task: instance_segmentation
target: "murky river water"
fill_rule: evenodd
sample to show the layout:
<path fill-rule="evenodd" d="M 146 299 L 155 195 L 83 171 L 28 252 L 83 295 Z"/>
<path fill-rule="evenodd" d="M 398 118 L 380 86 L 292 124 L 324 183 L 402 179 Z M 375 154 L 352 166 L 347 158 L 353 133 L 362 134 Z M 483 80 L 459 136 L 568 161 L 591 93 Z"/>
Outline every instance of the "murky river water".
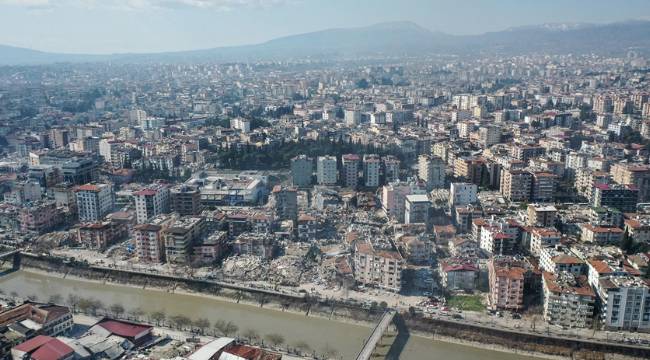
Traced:
<path fill-rule="evenodd" d="M 253 328 L 263 335 L 271 333 L 282 334 L 290 345 L 299 341 L 304 341 L 317 351 L 329 346 L 336 348 L 344 359 L 352 359 L 361 348 L 364 341 L 371 331 L 369 327 L 279 311 L 198 296 L 168 293 L 160 291 L 108 284 L 103 284 L 40 274 L 26 271 L 19 271 L 0 278 L 0 289 L 6 294 L 16 293 L 23 297 L 35 295 L 43 302 L 53 295 L 59 295 L 65 300 L 70 293 L 81 297 L 100 299 L 106 307 L 119 302 L 127 309 L 140 308 L 146 312 L 161 310 L 169 316 L 183 314 L 193 319 L 206 318 L 212 323 L 218 319 L 235 322 L 241 331 Z M 461 360 L 470 359 L 499 360 L 534 359 L 530 357 L 481 349 L 437 341 L 411 335 L 400 357 L 407 360 L 426 359 Z"/>

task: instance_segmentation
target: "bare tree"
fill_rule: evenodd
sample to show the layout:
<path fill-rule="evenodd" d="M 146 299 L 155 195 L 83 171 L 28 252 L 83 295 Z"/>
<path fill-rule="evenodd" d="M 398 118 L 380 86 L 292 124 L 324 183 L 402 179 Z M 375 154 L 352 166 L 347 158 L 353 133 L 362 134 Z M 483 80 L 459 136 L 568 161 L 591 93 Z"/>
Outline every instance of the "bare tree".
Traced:
<path fill-rule="evenodd" d="M 118 303 L 114 303 L 116 304 L 111 305 L 109 309 L 112 314 L 117 318 L 120 318 L 121 316 L 125 311 L 124 306 Z"/>
<path fill-rule="evenodd" d="M 130 311 L 131 316 L 133 316 L 134 320 L 138 321 L 144 314 L 144 311 L 140 308 L 139 307 Z"/>
<path fill-rule="evenodd" d="M 164 322 L 166 317 L 165 313 L 162 311 L 155 311 L 150 314 L 150 316 L 151 320 L 155 322 L 157 326 L 160 326 L 165 323 Z"/>
<path fill-rule="evenodd" d="M 210 322 L 206 319 L 204 318 L 200 318 L 196 320 L 193 323 L 194 326 L 199 329 L 201 334 L 204 335 L 206 328 L 207 330 L 210 326 Z"/>
<path fill-rule="evenodd" d="M 234 324 L 235 323 L 229 321 L 227 322 L 224 320 L 220 319 L 216 321 L 215 320 L 214 327 L 215 329 L 224 336 L 230 336 L 235 334 L 238 330 L 238 326 Z"/>
<path fill-rule="evenodd" d="M 285 341 L 284 337 L 280 334 L 275 333 L 271 333 L 266 335 L 265 338 L 272 346 L 277 347 L 283 344 Z"/>
<path fill-rule="evenodd" d="M 247 339 L 248 339 L 249 342 L 253 342 L 254 341 L 259 340 L 260 336 L 258 332 L 254 329 L 249 329 L 246 329 L 242 334 L 243 337 Z"/>
<path fill-rule="evenodd" d="M 62 296 L 59 294 L 52 294 L 48 299 L 48 303 L 57 304 L 61 304 L 62 302 Z"/>
<path fill-rule="evenodd" d="M 79 296 L 78 296 L 74 294 L 69 294 L 67 300 L 68 305 L 73 308 L 72 309 L 73 313 L 77 311 L 76 310 L 77 304 L 78 304 L 80 299 Z"/>
<path fill-rule="evenodd" d="M 326 359 L 332 359 L 338 357 L 339 353 L 337 349 L 332 346 L 328 344 L 327 344 L 323 347 L 322 351 L 323 357 Z"/>
<path fill-rule="evenodd" d="M 181 330 L 185 329 L 187 326 L 191 324 L 191 319 L 183 315 L 175 315 L 171 317 L 170 316 L 170 320 L 174 326 L 175 327 Z"/>
<path fill-rule="evenodd" d="M 311 351 L 311 347 L 310 346 L 307 342 L 303 341 L 296 341 L 293 346 L 303 355 L 308 353 Z"/>

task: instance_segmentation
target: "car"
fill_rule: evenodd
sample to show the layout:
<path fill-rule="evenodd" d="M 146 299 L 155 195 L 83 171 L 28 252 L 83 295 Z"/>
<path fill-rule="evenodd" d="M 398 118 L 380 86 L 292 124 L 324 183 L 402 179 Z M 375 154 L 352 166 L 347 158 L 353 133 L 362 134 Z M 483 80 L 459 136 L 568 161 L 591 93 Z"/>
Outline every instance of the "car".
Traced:
<path fill-rule="evenodd" d="M 452 318 L 457 319 L 463 319 L 463 316 L 459 314 L 454 314 L 453 313 Z"/>
<path fill-rule="evenodd" d="M 512 319 L 520 319 L 522 318 L 520 314 L 516 313 L 513 313 L 512 315 Z"/>

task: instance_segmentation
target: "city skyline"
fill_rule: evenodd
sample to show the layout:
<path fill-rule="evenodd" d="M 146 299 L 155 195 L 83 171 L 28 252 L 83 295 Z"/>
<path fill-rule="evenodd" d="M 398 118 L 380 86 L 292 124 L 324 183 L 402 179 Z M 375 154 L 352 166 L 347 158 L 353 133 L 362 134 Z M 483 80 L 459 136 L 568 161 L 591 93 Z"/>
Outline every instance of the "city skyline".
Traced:
<path fill-rule="evenodd" d="M 461 9 L 454 2 L 410 0 L 397 3 L 393 1 L 357 1 L 351 4 L 340 1 L 282 0 L 121 0 L 102 1 L 80 0 L 0 0 L 0 44 L 52 52 L 97 54 L 162 52 L 204 49 L 217 47 L 256 44 L 281 37 L 335 28 L 361 27 L 384 22 L 410 21 L 432 31 L 458 35 L 468 35 L 505 30 L 514 27 L 554 23 L 608 23 L 636 19 L 648 19 L 650 3 L 637 0 L 619 2 L 597 1 L 586 3 L 582 1 L 553 1 L 541 3 L 508 1 L 490 2 L 477 0 L 467 2 Z M 584 11 L 586 4 L 590 11 Z"/>

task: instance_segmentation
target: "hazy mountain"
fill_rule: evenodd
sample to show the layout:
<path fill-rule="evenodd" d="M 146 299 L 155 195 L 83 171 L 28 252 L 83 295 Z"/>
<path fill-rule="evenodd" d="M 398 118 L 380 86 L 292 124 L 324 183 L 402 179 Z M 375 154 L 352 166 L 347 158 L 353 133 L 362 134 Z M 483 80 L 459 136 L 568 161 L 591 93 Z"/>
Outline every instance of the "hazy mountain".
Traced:
<path fill-rule="evenodd" d="M 320 57 L 337 57 L 379 54 L 392 55 L 417 55 L 431 53 L 457 54 L 490 53 L 513 54 L 542 53 L 593 53 L 620 54 L 631 49 L 647 53 L 650 48 L 650 21 L 629 21 L 625 22 L 598 25 L 594 24 L 548 24 L 520 27 L 477 35 L 457 36 L 431 31 L 412 22 L 399 22 L 383 23 L 366 27 L 331 29 L 279 38 L 261 44 L 190 51 L 144 54 L 86 55 L 58 54 L 7 46 L 0 46 L 0 65 L 17 64 L 38 64 L 60 62 L 117 61 L 169 61 L 200 60 L 235 61 L 240 60 L 285 58 L 311 56 Z"/>

